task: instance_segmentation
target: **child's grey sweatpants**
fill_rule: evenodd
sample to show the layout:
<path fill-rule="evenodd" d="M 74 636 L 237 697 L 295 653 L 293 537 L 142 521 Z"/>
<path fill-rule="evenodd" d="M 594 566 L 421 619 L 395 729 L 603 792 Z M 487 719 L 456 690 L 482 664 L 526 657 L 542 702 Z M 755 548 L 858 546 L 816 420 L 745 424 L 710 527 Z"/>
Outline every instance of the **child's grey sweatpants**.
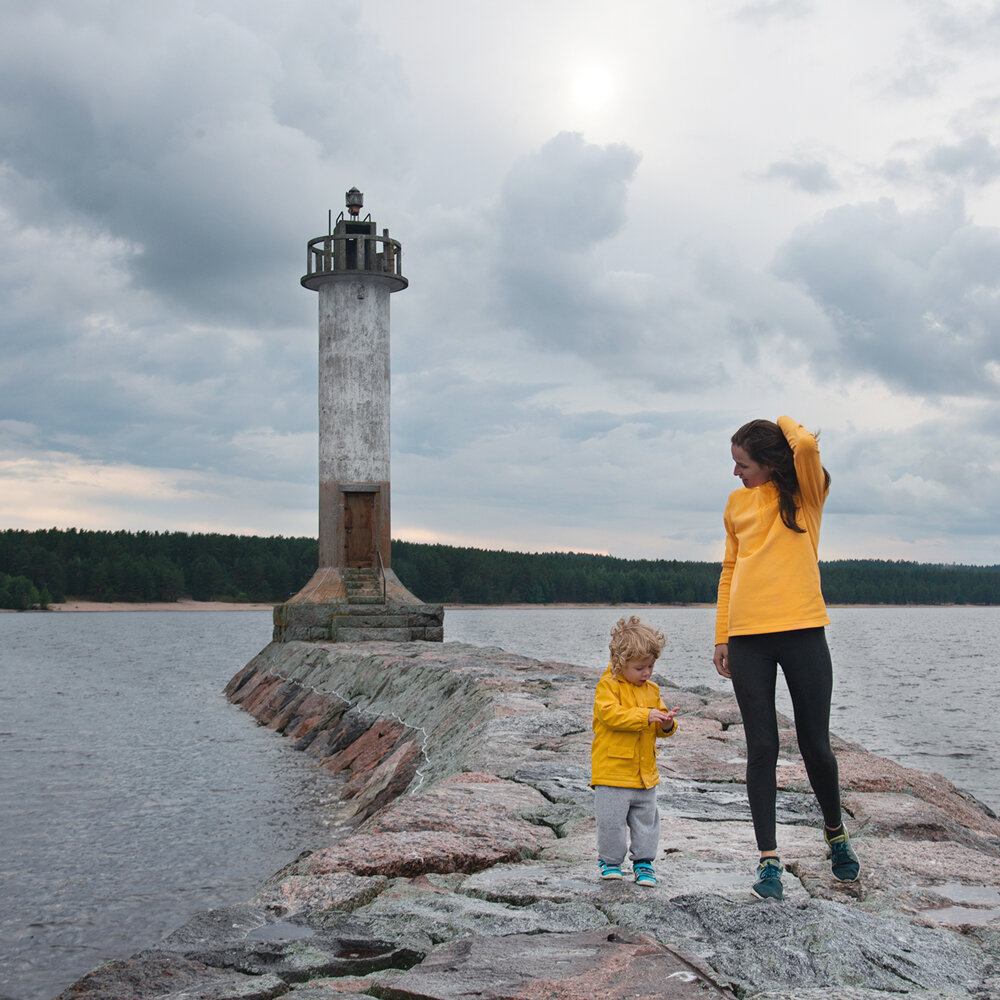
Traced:
<path fill-rule="evenodd" d="M 594 785 L 594 803 L 597 831 L 597 848 L 599 860 L 611 865 L 622 865 L 628 848 L 631 861 L 645 860 L 652 861 L 657 855 L 660 831 L 660 819 L 656 799 L 656 789 L 628 788 L 603 785 Z"/>

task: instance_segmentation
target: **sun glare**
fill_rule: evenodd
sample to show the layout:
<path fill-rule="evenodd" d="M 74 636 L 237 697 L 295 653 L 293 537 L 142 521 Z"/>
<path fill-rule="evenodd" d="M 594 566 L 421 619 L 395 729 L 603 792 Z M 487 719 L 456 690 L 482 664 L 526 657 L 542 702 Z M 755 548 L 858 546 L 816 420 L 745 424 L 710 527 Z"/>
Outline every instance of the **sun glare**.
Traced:
<path fill-rule="evenodd" d="M 594 65 L 580 67 L 574 74 L 571 84 L 571 93 L 574 103 L 585 111 L 597 111 L 603 109 L 608 103 L 612 95 L 614 87 L 611 75 L 602 67 Z"/>

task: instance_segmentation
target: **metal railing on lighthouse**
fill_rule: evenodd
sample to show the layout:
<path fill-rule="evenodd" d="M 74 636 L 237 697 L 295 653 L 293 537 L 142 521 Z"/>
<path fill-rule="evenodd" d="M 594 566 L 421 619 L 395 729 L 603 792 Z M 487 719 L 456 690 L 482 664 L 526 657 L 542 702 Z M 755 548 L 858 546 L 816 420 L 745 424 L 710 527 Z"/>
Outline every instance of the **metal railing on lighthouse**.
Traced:
<path fill-rule="evenodd" d="M 307 243 L 307 272 L 304 279 L 326 274 L 356 271 L 382 273 L 402 279 L 402 250 L 400 241 L 390 238 L 386 228 L 382 235 L 350 232 L 330 234 L 312 239 Z"/>

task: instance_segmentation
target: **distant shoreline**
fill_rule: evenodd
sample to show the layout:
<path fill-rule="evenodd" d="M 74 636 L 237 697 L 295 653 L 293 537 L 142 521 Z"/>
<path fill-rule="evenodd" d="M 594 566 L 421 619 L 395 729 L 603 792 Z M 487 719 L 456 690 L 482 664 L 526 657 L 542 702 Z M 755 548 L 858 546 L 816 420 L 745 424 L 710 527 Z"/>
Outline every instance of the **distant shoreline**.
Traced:
<path fill-rule="evenodd" d="M 176 602 L 152 602 L 148 603 L 75 601 L 50 604 L 48 610 L 60 612 L 125 612 L 148 611 L 264 611 L 273 609 L 277 603 L 252 603 L 181 600 Z M 612 607 L 626 609 L 672 609 L 698 607 L 707 608 L 715 604 L 622 604 L 618 605 L 565 603 L 539 604 L 516 603 L 512 604 L 444 604 L 446 610 L 531 609 L 562 609 Z"/>
<path fill-rule="evenodd" d="M 72 601 L 60 603 L 50 603 L 49 611 L 66 612 L 109 612 L 164 611 L 260 611 L 271 610 L 275 605 L 271 603 L 250 603 L 181 600 L 174 602 L 155 602 L 147 603 Z"/>
<path fill-rule="evenodd" d="M 219 611 L 271 611 L 276 603 L 252 603 L 181 600 L 174 602 L 153 602 L 149 603 L 72 601 L 50 604 L 48 611 L 77 613 L 97 612 L 183 611 L 188 612 Z M 602 608 L 607 607 L 628 610 L 681 610 L 693 608 L 714 608 L 715 604 L 589 604 L 567 603 L 537 604 L 516 603 L 512 604 L 444 604 L 445 610 L 552 610 Z M 832 608 L 860 608 L 897 607 L 908 608 L 949 607 L 995 607 L 998 605 L 980 605 L 940 604 L 936 605 L 842 604 L 828 604 Z"/>

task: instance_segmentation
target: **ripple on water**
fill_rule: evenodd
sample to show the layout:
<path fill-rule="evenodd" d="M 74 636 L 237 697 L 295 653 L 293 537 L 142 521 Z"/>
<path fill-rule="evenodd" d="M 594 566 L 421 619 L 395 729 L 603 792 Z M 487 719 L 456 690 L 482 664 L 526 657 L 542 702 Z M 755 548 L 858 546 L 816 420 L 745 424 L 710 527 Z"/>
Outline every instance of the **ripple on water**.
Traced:
<path fill-rule="evenodd" d="M 339 835 L 337 808 L 339 783 L 304 755 L 290 752 L 289 743 L 226 702 L 221 692 L 228 679 L 268 642 L 271 626 L 268 612 L 0 615 L 0 689 L 5 691 L 4 736 L 0 743 L 0 797 L 4 799 L 3 907 L 0 916 L 0 992 L 28 1000 L 48 999 L 100 961 L 125 955 L 153 944 L 200 909 L 246 900 L 264 879 L 303 851 L 326 845 Z"/>
<path fill-rule="evenodd" d="M 0 797 L 5 803 L 3 830 L 0 991 L 29 1000 L 47 999 L 96 963 L 151 945 L 198 910 L 246 900 L 262 880 L 303 851 L 339 837 L 335 779 L 222 698 L 224 683 L 270 640 L 270 612 L 140 613 L 0 615 L 0 687 L 5 696 L 0 748 Z M 983 669 L 984 657 L 1000 645 L 1000 608 L 834 608 L 828 634 L 835 665 L 835 731 L 908 765 L 938 772 L 1000 810 L 1000 759 L 989 748 L 1000 742 L 1000 672 Z M 623 613 L 621 608 L 447 611 L 446 638 L 593 668 L 595 679 L 606 664 L 609 629 Z M 640 613 L 668 635 L 661 673 L 680 685 L 732 690 L 711 666 L 712 608 L 651 608 Z M 791 715 L 787 696 L 779 684 L 779 711 Z"/>

